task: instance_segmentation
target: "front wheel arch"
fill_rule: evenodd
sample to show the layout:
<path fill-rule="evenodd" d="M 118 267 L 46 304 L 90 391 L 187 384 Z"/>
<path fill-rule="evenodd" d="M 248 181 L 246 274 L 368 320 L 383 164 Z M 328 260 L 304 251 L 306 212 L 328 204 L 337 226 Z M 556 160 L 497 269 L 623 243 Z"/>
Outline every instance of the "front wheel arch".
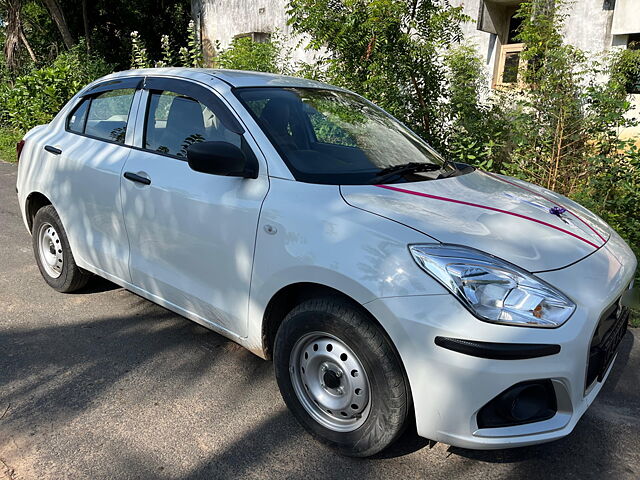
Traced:
<path fill-rule="evenodd" d="M 265 310 L 262 325 L 262 342 L 264 357 L 269 360 L 273 360 L 273 349 L 277 332 L 284 318 L 298 305 L 308 300 L 322 298 L 331 298 L 349 303 L 364 315 L 372 322 L 377 325 L 386 336 L 395 351 L 411 394 L 410 384 L 404 363 L 397 347 L 383 325 L 361 304 L 346 294 L 334 288 L 321 284 L 309 282 L 301 282 L 284 286 L 271 298 Z M 414 408 L 412 400 L 410 409 Z"/>
<path fill-rule="evenodd" d="M 272 359 L 274 342 L 276 334 L 280 325 L 288 313 L 301 303 L 309 299 L 327 297 L 336 297 L 348 302 L 360 308 L 370 316 L 373 320 L 377 322 L 355 299 L 336 289 L 322 284 L 309 282 L 299 282 L 283 287 L 272 296 L 267 305 L 264 312 L 262 326 L 262 345 L 265 358 Z"/>

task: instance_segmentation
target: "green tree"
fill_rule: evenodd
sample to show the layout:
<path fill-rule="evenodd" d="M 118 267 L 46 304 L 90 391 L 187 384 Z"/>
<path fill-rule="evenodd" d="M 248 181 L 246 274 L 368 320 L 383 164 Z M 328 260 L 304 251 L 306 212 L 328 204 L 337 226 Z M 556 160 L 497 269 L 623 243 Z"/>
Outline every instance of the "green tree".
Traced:
<path fill-rule="evenodd" d="M 435 146 L 444 146 L 446 135 L 446 120 L 448 116 L 448 91 L 442 52 L 461 39 L 461 23 L 467 19 L 462 12 L 462 7 L 452 7 L 447 0 L 291 0 L 288 11 L 294 32 L 311 36 L 309 47 L 325 54 L 327 80 L 361 93 L 411 126 Z"/>
<path fill-rule="evenodd" d="M 81 42 L 68 51 L 59 55 L 51 65 L 33 70 L 25 75 L 18 77 L 12 85 L 5 84 L 0 86 L 0 124 L 11 127 L 23 132 L 37 125 L 49 122 L 68 100 L 87 84 L 95 79 L 112 71 L 112 66 L 107 64 L 102 60 L 87 54 L 85 45 Z"/>

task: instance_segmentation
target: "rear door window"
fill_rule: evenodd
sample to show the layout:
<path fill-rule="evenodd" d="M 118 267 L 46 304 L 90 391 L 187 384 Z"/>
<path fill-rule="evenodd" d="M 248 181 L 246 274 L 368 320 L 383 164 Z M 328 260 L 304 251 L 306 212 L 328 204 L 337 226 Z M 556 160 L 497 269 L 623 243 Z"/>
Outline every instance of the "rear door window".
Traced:
<path fill-rule="evenodd" d="M 91 98 L 86 98 L 76 107 L 72 113 L 68 118 L 67 123 L 67 129 L 73 132 L 78 133 L 84 133 L 86 119 L 89 103 L 90 105 Z"/>
<path fill-rule="evenodd" d="M 72 113 L 67 121 L 67 129 L 70 131 L 117 143 L 124 144 L 128 120 L 135 92 L 135 89 L 118 89 L 104 92 L 84 100 Z"/>

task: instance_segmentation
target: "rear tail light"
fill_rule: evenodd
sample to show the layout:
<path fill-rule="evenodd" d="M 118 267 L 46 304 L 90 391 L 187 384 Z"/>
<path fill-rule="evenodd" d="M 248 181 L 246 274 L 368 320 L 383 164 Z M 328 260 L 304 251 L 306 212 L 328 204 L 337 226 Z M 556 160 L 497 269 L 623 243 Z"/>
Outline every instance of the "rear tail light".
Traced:
<path fill-rule="evenodd" d="M 23 148 L 25 144 L 25 140 L 21 140 L 16 144 L 17 160 L 18 161 L 20 160 L 20 156 L 22 152 Z"/>

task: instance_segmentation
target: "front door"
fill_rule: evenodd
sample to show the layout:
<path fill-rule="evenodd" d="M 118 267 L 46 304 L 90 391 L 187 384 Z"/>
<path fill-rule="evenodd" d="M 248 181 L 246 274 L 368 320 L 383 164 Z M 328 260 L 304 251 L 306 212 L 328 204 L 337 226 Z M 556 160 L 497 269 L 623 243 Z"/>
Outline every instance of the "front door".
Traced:
<path fill-rule="evenodd" d="M 191 170 L 186 160 L 186 150 L 190 144 L 202 141 L 226 141 L 241 147 L 247 155 L 253 155 L 248 139 L 236 119 L 214 93 L 202 86 L 182 80 L 162 79 L 147 79 L 141 109 L 145 109 L 141 143 L 143 148 L 133 150 L 126 161 L 121 187 L 124 216 L 130 245 L 130 271 L 133 284 L 147 292 L 151 298 L 195 319 L 214 324 L 240 336 L 246 336 L 249 291 L 256 233 L 260 209 L 268 188 L 268 178 L 262 160 L 258 179 L 216 176 Z"/>

